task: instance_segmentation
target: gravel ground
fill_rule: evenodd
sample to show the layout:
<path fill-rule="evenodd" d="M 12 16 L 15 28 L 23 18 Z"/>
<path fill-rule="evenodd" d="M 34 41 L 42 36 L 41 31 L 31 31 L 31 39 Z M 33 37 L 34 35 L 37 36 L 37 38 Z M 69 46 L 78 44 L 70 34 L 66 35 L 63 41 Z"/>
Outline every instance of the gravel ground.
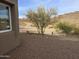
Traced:
<path fill-rule="evenodd" d="M 10 59 L 79 59 L 79 42 L 77 37 L 70 36 L 64 37 L 66 36 L 57 37 L 59 36 L 54 36 L 42 35 L 44 36 L 33 34 L 21 34 L 19 37 L 19 39 L 22 39 L 22 45 L 18 48 L 16 48 L 16 50 L 10 52 L 8 55 L 10 55 Z"/>

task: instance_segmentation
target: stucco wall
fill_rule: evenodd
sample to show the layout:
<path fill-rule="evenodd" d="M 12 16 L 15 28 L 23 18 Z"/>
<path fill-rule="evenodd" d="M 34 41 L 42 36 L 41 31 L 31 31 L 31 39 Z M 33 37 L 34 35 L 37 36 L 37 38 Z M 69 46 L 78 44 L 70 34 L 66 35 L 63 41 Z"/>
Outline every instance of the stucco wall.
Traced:
<path fill-rule="evenodd" d="M 12 24 L 13 28 L 12 26 L 12 31 L 8 32 L 0 33 L 0 54 L 2 54 L 6 53 L 11 50 L 15 48 L 20 44 L 20 40 L 18 38 L 18 30 L 19 32 L 18 27 L 18 5 L 17 0 L 1 0 L 0 2 L 3 3 L 7 4 L 11 6 L 11 14 L 12 20 Z"/>
<path fill-rule="evenodd" d="M 6 0 L 4 1 L 9 1 L 11 3 L 17 3 L 18 0 Z"/>

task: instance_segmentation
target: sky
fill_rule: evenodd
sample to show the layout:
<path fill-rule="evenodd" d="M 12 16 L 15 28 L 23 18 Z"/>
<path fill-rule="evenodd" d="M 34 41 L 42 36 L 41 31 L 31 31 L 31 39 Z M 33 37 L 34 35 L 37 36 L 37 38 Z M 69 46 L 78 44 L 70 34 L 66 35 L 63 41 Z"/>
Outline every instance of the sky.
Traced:
<path fill-rule="evenodd" d="M 21 18 L 25 17 L 25 15 L 29 9 L 37 10 L 36 9 L 37 7 L 41 5 L 45 7 L 46 8 L 56 8 L 58 13 L 59 14 L 63 14 L 76 11 L 79 11 L 79 0 L 18 0 L 18 4 L 19 8 L 18 7 L 19 11 L 19 18 Z"/>
<path fill-rule="evenodd" d="M 1 4 L 0 6 L 0 18 L 1 18 L 5 19 L 4 18 L 8 19 L 8 14 L 7 16 L 8 13 L 8 11 L 5 6 L 4 8 Z"/>

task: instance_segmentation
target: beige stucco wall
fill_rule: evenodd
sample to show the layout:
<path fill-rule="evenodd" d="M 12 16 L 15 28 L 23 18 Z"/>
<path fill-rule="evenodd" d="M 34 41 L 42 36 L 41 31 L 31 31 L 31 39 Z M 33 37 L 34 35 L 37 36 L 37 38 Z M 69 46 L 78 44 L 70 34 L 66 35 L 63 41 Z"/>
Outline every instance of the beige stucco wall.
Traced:
<path fill-rule="evenodd" d="M 18 38 L 18 32 L 19 30 L 18 27 L 19 29 L 18 25 L 19 27 L 18 22 L 19 24 L 18 19 L 18 5 L 17 0 L 0 0 L 1 3 L 3 3 L 7 4 L 11 6 L 11 14 L 12 20 L 12 24 L 13 28 L 12 26 L 12 31 L 8 32 L 0 33 L 0 54 L 4 54 L 15 48 L 20 44 L 20 40 Z"/>

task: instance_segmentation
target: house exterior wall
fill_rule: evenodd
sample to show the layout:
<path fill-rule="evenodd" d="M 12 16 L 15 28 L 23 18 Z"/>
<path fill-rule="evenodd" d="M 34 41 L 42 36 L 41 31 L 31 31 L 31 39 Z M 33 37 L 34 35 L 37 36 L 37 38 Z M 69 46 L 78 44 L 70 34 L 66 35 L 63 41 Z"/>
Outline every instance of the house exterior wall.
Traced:
<path fill-rule="evenodd" d="M 11 11 L 12 25 L 12 31 L 8 32 L 0 33 L 0 54 L 4 54 L 11 50 L 15 48 L 20 44 L 20 40 L 18 38 L 19 27 L 18 22 L 19 24 L 18 19 L 18 0 L 0 0 L 0 3 L 3 3 L 9 5 L 11 7 Z"/>

